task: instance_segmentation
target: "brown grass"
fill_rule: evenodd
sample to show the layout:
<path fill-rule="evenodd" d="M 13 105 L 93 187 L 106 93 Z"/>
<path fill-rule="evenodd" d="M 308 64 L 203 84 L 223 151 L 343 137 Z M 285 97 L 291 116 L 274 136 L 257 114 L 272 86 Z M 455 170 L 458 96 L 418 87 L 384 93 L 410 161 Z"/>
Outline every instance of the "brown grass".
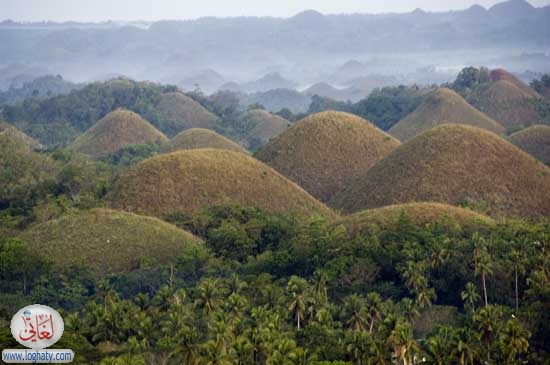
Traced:
<path fill-rule="evenodd" d="M 516 77 L 507 71 L 503 69 L 495 69 L 490 72 L 490 79 L 494 82 L 502 80 L 507 81 L 513 84 L 518 88 L 528 97 L 537 98 L 542 97 L 536 91 L 529 86 L 524 83 Z"/>
<path fill-rule="evenodd" d="M 241 139 L 241 143 L 248 149 L 255 147 L 264 145 L 271 139 L 284 132 L 289 127 L 290 122 L 279 116 L 260 109 L 254 109 L 243 113 L 239 118 L 248 131 L 245 136 Z"/>
<path fill-rule="evenodd" d="M 493 216 L 514 216 L 536 218 L 550 215 L 550 169 L 520 149 L 494 134 L 477 128 L 460 125 L 444 125 L 428 131 L 404 144 L 369 170 L 363 177 L 333 199 L 332 205 L 348 212 L 355 212 L 365 209 L 403 203 L 428 201 L 454 204 L 467 203 L 485 207 L 487 213 Z"/>
<path fill-rule="evenodd" d="M 186 250 L 200 243 L 199 239 L 188 233 L 174 226 L 155 218 L 145 217 L 123 212 L 105 209 L 94 209 L 89 211 L 81 212 L 31 227 L 19 237 L 25 241 L 38 253 L 48 258 L 58 267 L 62 268 L 71 265 L 84 265 L 93 269 L 99 274 L 103 275 L 137 269 L 141 260 L 145 258 L 154 260 L 158 263 L 175 262 L 176 257 Z"/>
<path fill-rule="evenodd" d="M 272 212 L 292 212 L 304 215 L 319 214 L 332 217 L 334 213 L 297 186 L 268 166 L 243 153 L 217 149 L 199 149 L 195 150 L 180 151 L 155 157 L 142 162 L 122 174 L 115 182 L 110 199 L 113 207 L 138 213 L 162 217 L 167 214 L 176 213 L 193 214 L 213 205 L 237 205 L 245 207 L 256 207 Z"/>
<path fill-rule="evenodd" d="M 167 137 L 136 113 L 122 109 L 118 109 L 110 113 L 100 120 L 74 142 L 70 147 L 77 151 L 94 157 L 98 157 L 113 153 L 128 145 L 152 143 L 162 143 L 167 141 Z"/>
<path fill-rule="evenodd" d="M 469 210 L 445 204 L 437 203 L 408 203 L 387 206 L 379 208 L 369 209 L 340 219 L 337 223 L 342 224 L 353 234 L 363 234 L 378 229 L 390 229 L 396 225 L 403 214 L 414 224 L 423 228 L 430 225 L 439 224 L 450 228 L 473 232 L 483 227 L 488 227 L 495 224 L 494 220 L 482 214 Z"/>
<path fill-rule="evenodd" d="M 470 125 L 488 130 L 498 134 L 504 134 L 505 130 L 501 125 L 489 117 L 473 107 L 457 93 L 447 88 L 439 88 L 432 93 L 414 112 L 408 115 L 389 130 L 390 134 L 403 141 L 408 140 L 416 136 L 429 129 L 442 124 L 451 123 Z"/>
<path fill-rule="evenodd" d="M 181 132 L 173 138 L 165 145 L 164 150 L 167 152 L 172 152 L 182 150 L 208 148 L 219 149 L 223 149 L 246 153 L 247 151 L 238 144 L 223 136 L 211 130 L 199 128 L 192 128 Z"/>
<path fill-rule="evenodd" d="M 550 126 L 546 125 L 536 125 L 518 132 L 510 136 L 510 140 L 512 143 L 547 165 L 550 165 Z"/>
<path fill-rule="evenodd" d="M 537 121 L 539 117 L 534 101 L 535 100 L 532 94 L 523 90 L 514 83 L 505 79 L 501 79 L 481 88 L 475 95 L 470 98 L 470 102 L 482 111 L 499 122 L 509 130 L 513 130 L 519 127 L 531 124 Z"/>
<path fill-rule="evenodd" d="M 172 136 L 186 129 L 197 128 L 214 129 L 218 122 L 218 117 L 211 113 L 200 104 L 186 95 L 180 92 L 164 93 L 156 107 L 162 120 L 163 130 L 166 130 L 168 135 Z"/>
<path fill-rule="evenodd" d="M 372 166 L 400 145 L 399 141 L 374 126 L 362 118 L 346 113 L 329 111 L 316 114 L 307 117 L 271 141 L 257 153 L 257 157 L 271 166 L 301 186 L 312 195 L 324 202 L 329 201 L 334 194 L 363 174 Z"/>

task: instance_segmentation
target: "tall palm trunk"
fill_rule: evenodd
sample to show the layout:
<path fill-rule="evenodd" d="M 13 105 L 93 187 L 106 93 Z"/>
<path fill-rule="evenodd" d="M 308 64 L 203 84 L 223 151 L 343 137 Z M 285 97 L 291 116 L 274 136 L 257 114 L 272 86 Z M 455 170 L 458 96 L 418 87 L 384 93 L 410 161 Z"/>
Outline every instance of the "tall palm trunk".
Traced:
<path fill-rule="evenodd" d="M 515 268 L 515 299 L 516 315 L 518 314 L 519 308 L 519 303 L 518 284 L 518 269 L 516 265 Z"/>
<path fill-rule="evenodd" d="M 487 291 L 486 285 L 485 272 L 483 272 L 482 275 L 482 282 L 484 293 L 485 307 L 487 307 L 488 306 Z"/>

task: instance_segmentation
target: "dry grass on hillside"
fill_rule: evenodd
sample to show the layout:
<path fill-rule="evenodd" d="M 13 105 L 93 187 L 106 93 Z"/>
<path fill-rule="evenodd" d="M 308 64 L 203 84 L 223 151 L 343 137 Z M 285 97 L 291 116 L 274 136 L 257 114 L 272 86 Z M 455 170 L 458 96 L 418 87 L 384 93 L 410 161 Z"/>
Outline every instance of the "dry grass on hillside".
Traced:
<path fill-rule="evenodd" d="M 163 128 L 169 136 L 173 136 L 186 129 L 195 128 L 215 129 L 218 122 L 218 117 L 209 111 L 196 101 L 181 92 L 164 93 L 156 107 L 162 121 Z"/>
<path fill-rule="evenodd" d="M 180 151 L 155 157 L 142 162 L 122 174 L 115 182 L 110 199 L 113 207 L 142 214 L 161 216 L 172 213 L 182 213 L 193 214 L 213 205 L 237 205 L 245 207 L 256 207 L 272 212 L 293 212 L 304 215 L 319 214 L 332 217 L 334 213 L 303 190 L 268 166 L 243 153 L 217 149 L 199 149 L 195 150 Z"/>
<path fill-rule="evenodd" d="M 53 264 L 61 268 L 71 265 L 83 265 L 91 268 L 101 275 L 128 271 L 139 268 L 140 261 L 144 259 L 151 259 L 158 263 L 175 262 L 178 255 L 200 243 L 200 240 L 189 233 L 167 223 L 151 217 L 145 217 L 123 212 L 105 209 L 94 209 L 89 211 L 80 212 L 74 215 L 68 215 L 52 221 L 33 226 L 22 234 L 21 238 L 28 243 L 35 252 L 52 260 Z"/>
<path fill-rule="evenodd" d="M 428 131 L 404 144 L 369 170 L 362 178 L 334 198 L 331 204 L 348 212 L 355 212 L 366 209 L 401 203 L 429 201 L 453 204 L 469 203 L 478 207 L 485 207 L 487 214 L 495 216 L 515 216 L 531 218 L 538 218 L 550 215 L 550 169 L 520 149 L 496 135 L 481 129 L 460 125 L 444 125 Z"/>
<path fill-rule="evenodd" d="M 390 229 L 396 225 L 402 216 L 406 217 L 413 224 L 423 228 L 429 225 L 440 224 L 449 228 L 472 232 L 484 227 L 488 227 L 495 224 L 494 220 L 482 214 L 469 210 L 445 204 L 423 202 L 425 203 L 414 203 L 400 204 L 365 210 L 342 218 L 336 223 L 343 224 L 351 234 L 362 234 L 378 229 Z"/>
<path fill-rule="evenodd" d="M 265 145 L 268 141 L 282 133 L 289 127 L 290 122 L 279 116 L 260 109 L 254 109 L 243 113 L 239 118 L 244 126 L 247 126 L 248 131 L 245 136 L 241 139 L 241 143 L 248 149 L 253 149 Z"/>
<path fill-rule="evenodd" d="M 550 165 L 550 126 L 546 125 L 536 125 L 518 132 L 510 136 L 510 141 L 515 145 L 547 165 Z"/>
<path fill-rule="evenodd" d="M 495 69 L 490 72 L 490 77 L 491 81 L 495 82 L 503 80 L 509 82 L 513 84 L 521 90 L 526 96 L 534 98 L 539 98 L 540 96 L 536 91 L 513 75 L 507 71 L 503 69 Z"/>
<path fill-rule="evenodd" d="M 237 152 L 248 153 L 245 149 L 238 144 L 223 136 L 211 130 L 199 128 L 192 128 L 181 132 L 169 141 L 164 147 L 164 151 L 168 152 L 172 152 L 180 150 L 196 149 L 207 148 L 231 150 Z"/>
<path fill-rule="evenodd" d="M 486 86 L 481 88 L 476 95 L 470 98 L 473 105 L 496 120 L 509 130 L 512 130 L 519 127 L 531 124 L 537 121 L 539 117 L 535 104 L 535 99 L 532 94 L 525 91 L 509 80 L 503 79 L 491 83 Z"/>
<path fill-rule="evenodd" d="M 70 147 L 79 152 L 95 157 L 103 156 L 117 151 L 128 145 L 154 143 L 163 143 L 167 141 L 167 137 L 136 113 L 122 109 L 118 109 L 110 113 L 96 123 L 75 141 Z"/>
<path fill-rule="evenodd" d="M 271 141 L 256 154 L 257 157 L 302 187 L 311 194 L 322 201 L 329 201 L 334 194 L 363 174 L 372 166 L 400 145 L 400 142 L 360 117 L 345 113 L 329 111 L 316 114 L 307 117 Z"/>
<path fill-rule="evenodd" d="M 440 88 L 435 91 L 423 101 L 415 111 L 405 117 L 390 129 L 389 133 L 402 141 L 406 141 L 427 130 L 439 125 L 450 123 L 462 124 L 469 125 L 488 130 L 498 134 L 505 134 L 505 128 L 495 121 L 472 106 L 457 93 L 447 88 Z"/>

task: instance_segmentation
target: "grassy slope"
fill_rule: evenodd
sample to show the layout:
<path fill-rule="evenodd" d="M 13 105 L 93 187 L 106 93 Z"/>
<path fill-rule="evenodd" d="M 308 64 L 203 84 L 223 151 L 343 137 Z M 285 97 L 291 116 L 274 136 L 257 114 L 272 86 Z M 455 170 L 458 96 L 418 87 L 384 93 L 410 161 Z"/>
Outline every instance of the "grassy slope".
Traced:
<path fill-rule="evenodd" d="M 412 113 L 407 116 L 391 128 L 389 133 L 401 140 L 405 141 L 410 139 L 433 127 L 447 123 L 453 123 L 470 125 L 489 130 L 498 134 L 502 134 L 506 131 L 501 125 L 466 102 L 462 97 L 452 90 L 445 88 L 441 88 L 436 90 Z"/>
<path fill-rule="evenodd" d="M 136 144 L 155 143 L 167 142 L 167 137 L 150 124 L 140 116 L 133 112 L 119 109 L 108 114 L 77 139 L 70 147 L 76 151 L 96 157 L 115 152 L 128 145 Z"/>
<path fill-rule="evenodd" d="M 165 147 L 165 151 L 172 152 L 179 150 L 196 149 L 206 148 L 223 149 L 246 153 L 247 151 L 241 146 L 227 138 L 211 130 L 200 128 L 191 128 L 181 132 L 168 142 Z"/>
<path fill-rule="evenodd" d="M 470 210 L 439 203 L 406 203 L 365 210 L 343 218 L 338 222 L 346 226 L 349 231 L 356 234 L 369 232 L 371 228 L 378 227 L 382 229 L 389 228 L 395 225 L 403 213 L 414 224 L 420 227 L 424 227 L 431 224 L 439 223 L 443 224 L 456 225 L 465 230 L 470 231 L 474 231 L 481 227 L 489 226 L 495 224 L 494 220 L 482 214 L 477 213 Z"/>
<path fill-rule="evenodd" d="M 110 199 L 113 207 L 145 214 L 157 216 L 178 212 L 191 214 L 213 205 L 234 205 L 258 207 L 271 212 L 294 212 L 306 215 L 317 213 L 327 216 L 335 215 L 328 208 L 274 170 L 246 154 L 216 149 L 202 149 L 181 151 L 155 157 L 142 162 L 124 173 L 115 182 Z"/>
<path fill-rule="evenodd" d="M 546 125 L 536 125 L 518 132 L 510 136 L 510 141 L 514 144 L 547 165 L 550 165 L 550 126 Z"/>
<path fill-rule="evenodd" d="M 169 136 L 173 136 L 186 129 L 193 128 L 199 128 L 214 129 L 218 122 L 218 117 L 210 112 L 197 102 L 184 94 L 177 92 L 163 94 L 157 106 L 158 111 L 163 121 L 164 129 L 168 130 L 173 132 L 167 132 Z"/>
<path fill-rule="evenodd" d="M 290 122 L 283 118 L 268 112 L 268 111 L 258 109 L 254 109 L 241 114 L 240 119 L 242 124 L 248 126 L 249 130 L 242 139 L 241 142 L 245 147 L 250 148 L 254 143 L 258 143 L 263 146 L 271 139 L 284 132 L 289 126 Z"/>
<path fill-rule="evenodd" d="M 339 112 L 322 112 L 308 117 L 301 121 L 273 140 L 257 153 L 257 157 L 271 166 L 301 186 L 311 194 L 322 201 L 328 201 L 335 193 L 361 175 L 377 162 L 399 146 L 400 142 L 369 123 L 365 120 L 350 114 Z"/>
<path fill-rule="evenodd" d="M 496 69 L 491 71 L 490 76 L 491 80 L 495 82 L 497 81 L 504 80 L 512 83 L 523 92 L 526 96 L 534 98 L 540 98 L 541 96 L 533 89 L 529 86 L 524 83 L 516 77 L 507 71 L 502 69 Z"/>
<path fill-rule="evenodd" d="M 155 218 L 138 216 L 133 214 L 105 209 L 94 209 L 64 217 L 34 226 L 22 233 L 21 237 L 37 252 L 52 260 L 57 267 L 84 264 L 91 267 L 99 274 L 107 274 L 125 271 L 137 268 L 141 259 L 150 257 L 158 262 L 164 263 L 172 261 L 187 248 L 197 244 L 201 241 L 192 235 L 174 226 Z"/>
<path fill-rule="evenodd" d="M 469 101 L 479 109 L 499 122 L 508 129 L 512 129 L 517 126 L 529 125 L 538 120 L 539 116 L 535 106 L 533 94 L 525 91 L 509 80 L 501 79 L 484 86 L 470 97 Z"/>
<path fill-rule="evenodd" d="M 53 182 L 56 176 L 59 171 L 59 167 L 57 163 L 47 156 L 34 152 L 29 146 L 26 139 L 22 139 L 14 138 L 11 133 L 0 133 L 0 201 L 4 201 L 9 202 L 14 196 L 18 196 L 32 194 L 32 190 L 38 187 L 47 181 Z"/>
<path fill-rule="evenodd" d="M 32 149 L 39 149 L 43 147 L 40 143 L 26 134 L 22 132 L 14 126 L 8 123 L 2 122 L 0 120 L 0 136 L 7 136 L 8 138 L 23 144 Z"/>
<path fill-rule="evenodd" d="M 473 127 L 458 125 L 445 125 L 430 130 L 404 144 L 368 171 L 364 177 L 334 198 L 332 205 L 349 212 L 355 212 L 365 209 L 394 204 L 419 201 L 430 201 L 454 204 L 465 202 L 485 206 L 488 214 L 497 216 L 504 215 L 508 216 L 537 217 L 550 216 L 550 169 L 518 148 L 492 133 Z"/>

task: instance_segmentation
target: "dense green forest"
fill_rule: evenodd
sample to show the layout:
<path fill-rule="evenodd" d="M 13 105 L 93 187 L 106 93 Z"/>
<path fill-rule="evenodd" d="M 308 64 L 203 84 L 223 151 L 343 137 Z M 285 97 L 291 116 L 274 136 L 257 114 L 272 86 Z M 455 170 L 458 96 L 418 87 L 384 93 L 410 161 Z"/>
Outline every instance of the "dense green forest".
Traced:
<path fill-rule="evenodd" d="M 270 215 L 254 209 L 218 206 L 193 217 L 168 217 L 172 221 L 205 238 L 205 247 L 177 258 L 177 263 L 165 267 L 146 262 L 139 270 L 103 278 L 94 277 L 86 267 L 59 269 L 27 249 L 24 242 L 6 238 L 0 245 L 2 303 L 1 312 L 6 321 L 23 302 L 38 302 L 63 309 L 66 331 L 59 346 L 74 349 L 78 363 L 125 364 L 389 364 L 396 358 L 409 364 L 424 361 L 431 364 L 542 363 L 548 358 L 550 285 L 549 226 L 516 222 L 498 226 L 484 232 L 465 232 L 448 222 L 420 229 L 403 216 L 395 226 L 367 235 L 351 235 L 341 226 L 317 218 L 304 222 L 288 215 Z M 0 340 L 7 346 L 16 346 L 4 321 Z"/>
<path fill-rule="evenodd" d="M 0 254 L 0 342 L 7 348 L 17 347 L 9 332 L 9 319 L 18 308 L 33 301 L 61 309 L 67 329 L 58 346 L 74 349 L 79 364 L 387 364 L 393 363 L 472 364 L 493 363 L 497 364 L 546 363 L 550 352 L 550 224 L 513 221 L 471 230 L 449 219 L 420 228 L 406 215 L 387 227 L 370 227 L 359 232 L 347 229 L 345 224 L 314 217 L 307 219 L 287 214 L 268 214 L 257 209 L 233 207 L 211 207 L 194 216 L 172 215 L 164 219 L 201 237 L 205 244 L 190 252 L 174 253 L 174 264 L 163 266 L 145 258 L 136 270 L 104 277 L 85 266 L 61 268 L 32 250 L 21 240 L 13 237 L 30 224 L 102 205 L 113 173 L 122 168 L 111 163 L 127 160 L 123 154 L 107 162 L 93 162 L 72 152 L 63 150 L 42 154 L 54 162 L 50 180 L 26 179 L 2 202 Z"/>

